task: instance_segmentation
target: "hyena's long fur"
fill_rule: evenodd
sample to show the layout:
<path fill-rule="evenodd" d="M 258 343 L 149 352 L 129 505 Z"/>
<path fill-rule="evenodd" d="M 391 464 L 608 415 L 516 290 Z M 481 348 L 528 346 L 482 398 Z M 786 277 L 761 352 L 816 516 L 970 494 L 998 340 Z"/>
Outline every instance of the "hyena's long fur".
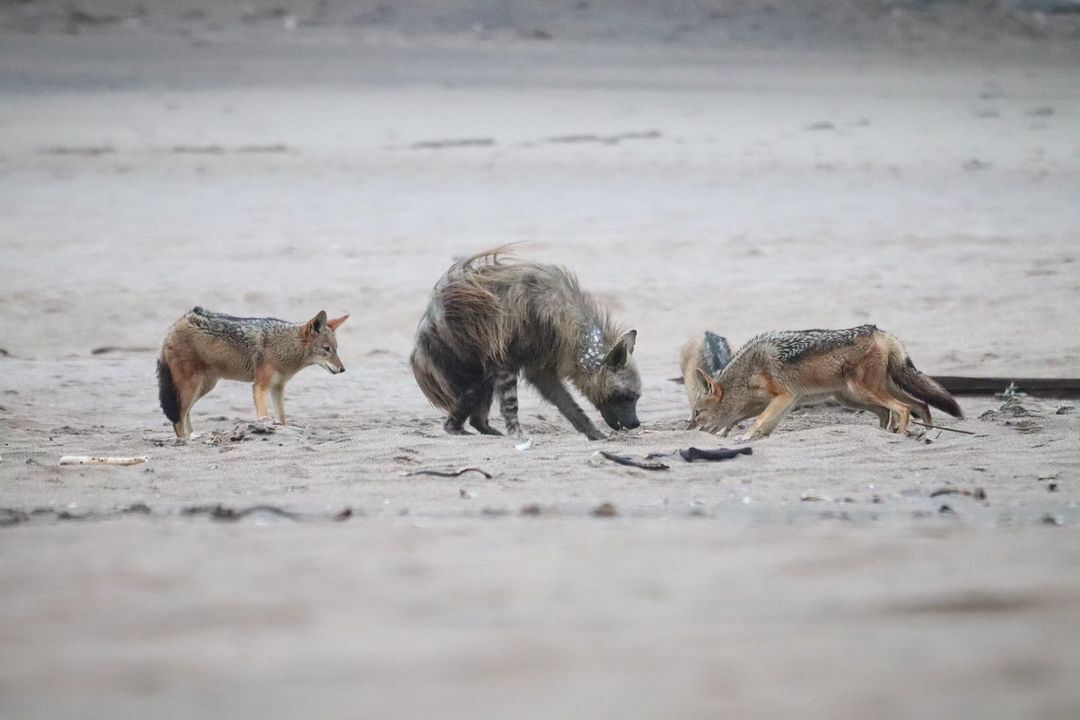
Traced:
<path fill-rule="evenodd" d="M 488 422 L 490 406 L 496 393 L 508 434 L 521 436 L 517 399 L 517 378 L 521 374 L 579 430 L 593 440 L 604 436 L 578 406 L 562 382 L 567 379 L 599 410 L 608 424 L 615 429 L 637 427 L 636 404 L 641 392 L 640 379 L 632 357 L 637 332 L 623 332 L 596 299 L 581 289 L 574 274 L 558 266 L 513 260 L 504 248 L 496 248 L 455 263 L 436 284 L 427 309 L 418 326 L 415 346 L 410 361 L 417 383 L 432 404 L 448 413 L 444 427 L 450 434 L 462 434 L 465 420 L 483 434 L 499 434 Z"/>
<path fill-rule="evenodd" d="M 914 413 L 928 424 L 932 424 L 928 403 L 958 418 L 963 415 L 954 398 L 935 381 L 917 370 L 899 340 L 871 324 L 843 330 L 815 330 L 772 332 L 756 336 L 742 347 L 717 377 L 698 373 L 707 390 L 694 404 L 693 425 L 714 432 L 723 430 L 725 434 L 737 423 L 749 417 L 759 416 L 747 437 L 767 436 L 798 401 L 815 396 L 832 395 L 845 404 L 877 413 L 884 427 L 900 432 L 906 431 L 909 414 Z"/>

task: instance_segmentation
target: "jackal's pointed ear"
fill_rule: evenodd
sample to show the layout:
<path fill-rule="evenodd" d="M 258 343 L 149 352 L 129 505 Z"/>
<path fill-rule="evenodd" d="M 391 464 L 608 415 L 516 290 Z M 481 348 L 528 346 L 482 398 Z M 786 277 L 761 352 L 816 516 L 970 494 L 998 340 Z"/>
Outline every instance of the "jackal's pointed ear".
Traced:
<path fill-rule="evenodd" d="M 305 333 L 309 335 L 313 334 L 317 334 L 323 331 L 327 325 L 327 313 L 322 309 L 318 314 L 307 323 L 305 327 Z"/>
<path fill-rule="evenodd" d="M 349 319 L 350 315 L 346 314 L 338 318 L 330 319 L 326 321 L 327 326 L 332 330 L 336 331 L 337 328 L 344 322 Z"/>
<path fill-rule="evenodd" d="M 704 384 L 708 396 L 714 400 L 718 401 L 722 399 L 723 395 L 723 388 L 716 380 L 700 367 L 696 368 L 697 374 Z"/>
<path fill-rule="evenodd" d="M 632 330 L 622 336 L 606 355 L 603 361 L 604 365 L 613 370 L 619 370 L 625 367 L 634 348 L 636 340 L 636 330 Z"/>

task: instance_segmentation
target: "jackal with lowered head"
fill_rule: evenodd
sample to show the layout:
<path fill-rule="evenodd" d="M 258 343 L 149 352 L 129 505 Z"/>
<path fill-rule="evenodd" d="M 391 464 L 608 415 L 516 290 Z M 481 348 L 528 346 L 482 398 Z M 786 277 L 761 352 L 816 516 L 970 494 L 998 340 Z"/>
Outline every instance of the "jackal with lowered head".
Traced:
<path fill-rule="evenodd" d="M 717 376 L 698 368 L 693 369 L 702 390 L 692 400 L 691 427 L 727 434 L 734 425 L 750 417 L 758 416 L 745 439 L 768 436 L 798 401 L 815 396 L 832 396 L 845 404 L 877 413 L 884 429 L 906 433 L 912 413 L 932 426 L 929 404 L 959 419 L 963 414 L 955 399 L 936 381 L 917 370 L 898 339 L 872 325 L 865 325 L 849 329 L 770 332 L 756 336 L 740 349 Z"/>
<path fill-rule="evenodd" d="M 682 379 L 692 413 L 696 403 L 707 395 L 710 389 L 707 379 L 716 380 L 732 358 L 732 352 L 726 338 L 707 330 L 703 335 L 691 339 L 682 347 L 680 359 Z M 854 409 L 867 411 L 877 416 L 882 429 L 888 429 L 892 415 L 886 408 L 861 402 L 844 388 L 831 393 L 820 395 L 806 395 L 800 397 L 798 405 L 811 404 L 830 399 Z M 923 411 L 924 404 L 912 407 L 912 414 L 927 424 L 931 422 L 929 413 Z"/>
<path fill-rule="evenodd" d="M 194 403 L 213 389 L 219 379 L 252 382 L 256 415 L 260 419 L 268 416 L 266 399 L 268 392 L 275 407 L 278 422 L 285 425 L 284 388 L 289 379 L 306 366 L 318 364 L 333 374 L 343 373 L 345 369 L 338 356 L 335 330 L 350 316 L 328 319 L 324 310 L 306 323 L 293 323 L 273 318 L 243 318 L 209 311 L 197 306 L 173 324 L 166 335 L 157 365 L 160 403 L 165 415 L 172 422 L 177 438 L 187 438 L 192 432 L 189 414 Z"/>
<path fill-rule="evenodd" d="M 443 427 L 449 434 L 468 434 L 463 426 L 466 419 L 482 434 L 501 434 L 489 424 L 490 405 L 496 394 L 508 435 L 523 436 L 518 418 L 517 384 L 520 373 L 572 423 L 573 427 L 593 441 L 605 437 L 573 399 L 563 382 L 568 379 L 600 412 L 607 424 L 614 429 L 639 427 L 636 408 L 642 384 L 633 357 L 637 331 L 619 329 L 599 302 L 581 289 L 574 274 L 559 266 L 514 260 L 503 247 L 481 253 L 453 264 L 436 284 L 426 312 L 420 321 L 410 362 L 416 380 L 429 402 L 448 413 Z"/>

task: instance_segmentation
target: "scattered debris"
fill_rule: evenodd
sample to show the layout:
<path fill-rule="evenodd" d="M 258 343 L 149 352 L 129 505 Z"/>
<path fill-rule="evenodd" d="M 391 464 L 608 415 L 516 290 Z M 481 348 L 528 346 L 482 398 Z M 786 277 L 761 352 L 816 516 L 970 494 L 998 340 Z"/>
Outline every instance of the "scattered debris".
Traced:
<path fill-rule="evenodd" d="M 123 516 L 139 515 L 160 517 L 164 514 L 156 514 L 146 503 L 138 502 L 133 504 L 105 510 L 88 510 L 84 512 L 73 512 L 74 506 L 64 509 L 41 507 L 28 511 L 11 508 L 0 508 L 0 528 L 27 522 L 35 518 L 43 517 L 59 521 L 82 521 L 101 520 Z M 338 522 L 346 520 L 353 516 L 354 512 L 351 508 L 347 507 L 327 517 L 320 514 L 306 515 L 289 511 L 270 505 L 257 505 L 244 508 L 231 508 L 220 504 L 191 506 L 183 508 L 178 513 L 182 516 L 206 516 L 218 521 L 238 521 L 252 514 L 265 513 L 282 517 L 297 521 L 329 519 Z"/>
<path fill-rule="evenodd" d="M 828 500 L 825 497 L 806 493 L 805 493 L 800 496 L 800 501 L 805 502 L 821 502 Z"/>
<path fill-rule="evenodd" d="M 598 451 L 594 457 L 598 455 L 618 464 L 648 470 L 668 470 L 669 466 L 665 463 L 659 461 L 639 458 L 627 455 L 621 455 L 604 451 Z"/>
<path fill-rule="evenodd" d="M 1058 484 L 1055 482 L 1051 482 L 1047 484 L 1047 491 L 1050 492 L 1057 492 L 1058 490 Z"/>
<path fill-rule="evenodd" d="M 963 169 L 971 172 L 984 170 L 990 167 L 990 163 L 981 160 L 977 158 L 971 158 L 962 164 Z"/>
<path fill-rule="evenodd" d="M 948 504 L 943 504 L 939 507 L 938 512 L 940 514 L 954 514 L 953 510 Z"/>
<path fill-rule="evenodd" d="M 205 441 L 207 445 L 219 446 L 227 442 L 233 443 L 245 441 L 251 436 L 256 435 L 267 436 L 277 432 L 272 424 L 260 422 L 239 423 L 228 431 L 213 431 L 209 439 Z"/>
<path fill-rule="evenodd" d="M 977 500 L 985 501 L 987 496 L 983 488 L 977 488 L 973 490 L 958 488 L 942 488 L 929 493 L 931 498 L 947 495 L 959 495 L 971 497 Z"/>
<path fill-rule="evenodd" d="M 1025 114 L 1031 117 L 1048 117 L 1055 114 L 1056 110 L 1053 106 L 1043 105 L 1028 110 Z"/>
<path fill-rule="evenodd" d="M 494 478 L 491 474 L 478 467 L 464 467 L 454 471 L 430 470 L 426 469 L 411 471 L 402 474 L 407 477 L 411 476 L 428 475 L 430 476 L 452 478 L 457 477 L 469 472 L 475 472 L 481 474 L 484 478 L 489 479 Z"/>
<path fill-rule="evenodd" d="M 514 445 L 515 449 L 519 451 L 526 451 L 532 448 L 533 441 L 531 437 L 527 437 L 521 442 Z"/>
<path fill-rule="evenodd" d="M 91 355 L 100 355 L 121 352 L 152 352 L 153 348 L 148 347 L 130 346 L 104 346 L 91 349 Z"/>
<path fill-rule="evenodd" d="M 500 517 L 508 515 L 511 512 L 505 508 L 500 508 L 484 507 L 481 511 L 482 515 L 493 517 Z"/>
<path fill-rule="evenodd" d="M 712 461 L 718 461 L 732 459 L 740 455 L 753 455 L 752 447 L 746 445 L 746 447 L 730 449 L 728 448 L 719 448 L 708 450 L 701 449 L 694 447 L 690 447 L 684 450 L 680 449 L 678 452 L 682 459 L 688 462 L 694 462 L 699 460 Z"/>
<path fill-rule="evenodd" d="M 58 156 L 74 156 L 97 157 L 103 155 L 113 154 L 117 151 L 111 146 L 51 146 L 39 150 L 40 154 Z"/>
<path fill-rule="evenodd" d="M 1075 406 L 1062 404 L 1055 410 L 1055 415 L 1062 415 L 1071 414 Z"/>
<path fill-rule="evenodd" d="M 1041 523 L 1045 525 L 1057 526 L 1061 526 L 1063 524 L 1061 520 L 1054 515 L 1050 513 L 1045 513 L 1041 519 Z"/>
<path fill-rule="evenodd" d="M 663 135 L 658 131 L 652 130 L 641 132 L 627 132 L 609 135 L 601 135 L 589 133 L 550 137 L 544 141 L 548 143 L 557 144 L 598 143 L 608 145 L 615 145 L 625 140 L 645 140 L 658 139 Z"/>
<path fill-rule="evenodd" d="M 835 126 L 832 122 L 826 121 L 818 121 L 805 126 L 805 130 L 812 131 L 819 131 L 834 130 Z"/>
<path fill-rule="evenodd" d="M 218 504 L 213 505 L 206 505 L 190 506 L 182 509 L 180 514 L 185 516 L 204 515 L 219 521 L 237 521 L 252 514 L 265 513 L 295 520 L 299 520 L 299 515 L 272 505 L 256 505 L 240 509 L 236 509 Z"/>
<path fill-rule="evenodd" d="M 538 516 L 542 514 L 542 508 L 537 504 L 523 505 L 519 513 L 524 516 Z"/>
<path fill-rule="evenodd" d="M 970 435 L 976 435 L 977 433 L 970 431 L 954 428 L 935 425 L 930 425 L 917 420 L 912 419 L 909 421 L 913 424 L 932 429 Z"/>
<path fill-rule="evenodd" d="M 545 29 L 539 28 L 527 30 L 519 30 L 519 36 L 526 39 L 545 40 L 551 40 L 553 36 L 551 32 Z"/>
<path fill-rule="evenodd" d="M 461 499 L 473 499 L 477 496 L 465 488 L 459 488 L 459 495 Z"/>
<path fill-rule="evenodd" d="M 615 505 L 610 502 L 605 502 L 592 509 L 590 514 L 595 517 L 614 517 L 618 516 L 618 511 Z"/>
<path fill-rule="evenodd" d="M 440 149 L 460 147 L 476 147 L 495 146 L 495 141 L 493 138 L 485 137 L 483 138 L 471 138 L 421 141 L 413 143 L 412 149 Z"/>
<path fill-rule="evenodd" d="M 59 463 L 61 465 L 112 465 L 129 466 L 144 463 L 149 460 L 149 456 L 125 457 L 95 456 L 61 456 Z"/>

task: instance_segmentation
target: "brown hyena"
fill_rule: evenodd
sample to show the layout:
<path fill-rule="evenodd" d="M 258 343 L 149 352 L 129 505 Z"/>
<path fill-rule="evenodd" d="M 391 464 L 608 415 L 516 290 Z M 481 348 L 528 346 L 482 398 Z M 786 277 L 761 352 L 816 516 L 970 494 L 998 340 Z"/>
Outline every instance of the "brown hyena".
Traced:
<path fill-rule="evenodd" d="M 579 430 L 593 440 L 604 437 L 574 400 L 562 381 L 569 380 L 599 411 L 612 429 L 638 428 L 636 406 L 641 390 L 640 378 L 632 357 L 637 331 L 622 332 L 596 300 L 581 289 L 574 274 L 558 266 L 513 260 L 500 248 L 454 263 L 436 285 L 427 309 L 418 326 L 416 344 L 410 360 L 416 381 L 431 403 L 449 414 L 443 428 L 450 434 L 465 434 L 465 419 L 482 434 L 500 434 L 487 422 L 493 397 L 497 394 L 508 435 L 522 436 L 518 419 L 517 382 L 520 373 Z"/>

